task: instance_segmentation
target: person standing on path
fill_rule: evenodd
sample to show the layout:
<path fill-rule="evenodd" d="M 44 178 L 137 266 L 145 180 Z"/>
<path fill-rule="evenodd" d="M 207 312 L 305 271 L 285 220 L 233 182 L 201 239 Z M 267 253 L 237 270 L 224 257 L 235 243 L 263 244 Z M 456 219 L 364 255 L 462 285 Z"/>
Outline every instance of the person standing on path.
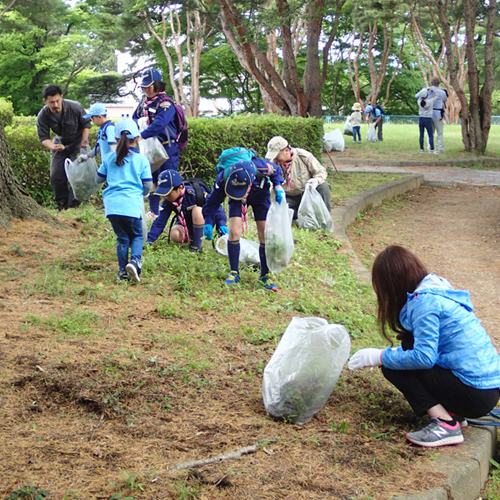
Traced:
<path fill-rule="evenodd" d="M 426 96 L 429 91 L 438 97 L 433 104 L 433 111 L 432 118 L 433 132 L 436 132 L 435 150 L 438 154 L 443 152 L 444 148 L 444 139 L 443 135 L 445 103 L 448 98 L 446 91 L 440 88 L 440 82 L 439 78 L 435 77 L 431 80 L 431 88 L 424 88 L 416 94 L 416 98 L 418 99 Z"/>
<path fill-rule="evenodd" d="M 50 176 L 50 182 L 58 209 L 61 210 L 78 206 L 79 202 L 75 198 L 67 178 L 64 165 L 67 158 L 74 161 L 82 149 L 87 147 L 89 143 L 88 139 L 91 126 L 90 119 L 83 117 L 86 113 L 82 105 L 76 101 L 64 99 L 61 88 L 56 85 L 48 85 L 43 91 L 43 101 L 45 105 L 37 115 L 37 131 L 41 144 L 51 151 Z M 54 140 L 50 136 L 51 131 L 55 133 Z"/>
<path fill-rule="evenodd" d="M 347 363 L 350 370 L 380 365 L 384 377 L 402 393 L 417 416 L 429 415 L 431 423 L 419 431 L 406 433 L 406 437 L 411 443 L 426 447 L 436 447 L 462 443 L 464 439 L 460 428 L 465 417 L 479 418 L 487 414 L 496 406 L 500 397 L 500 357 L 490 338 L 475 315 L 468 291 L 453 289 L 447 280 L 429 272 L 416 255 L 403 247 L 391 245 L 377 255 L 372 268 L 372 283 L 378 302 L 378 320 L 383 336 L 392 344 L 387 332 L 388 327 L 396 333 L 402 345 L 385 349 L 367 348 L 358 350 Z"/>

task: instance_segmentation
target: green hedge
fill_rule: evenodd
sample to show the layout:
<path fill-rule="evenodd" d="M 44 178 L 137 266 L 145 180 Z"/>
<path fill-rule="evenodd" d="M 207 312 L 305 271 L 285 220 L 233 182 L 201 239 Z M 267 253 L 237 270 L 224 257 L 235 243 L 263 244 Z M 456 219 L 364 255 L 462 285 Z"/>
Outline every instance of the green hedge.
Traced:
<path fill-rule="evenodd" d="M 320 159 L 322 151 L 323 120 L 316 118 L 307 118 L 287 117 L 271 114 L 257 115 L 238 116 L 233 118 L 213 119 L 206 118 L 188 119 L 189 142 L 185 149 L 181 152 L 180 171 L 187 176 L 196 176 L 211 180 L 214 176 L 218 157 L 224 149 L 238 146 L 252 148 L 261 156 L 265 155 L 269 139 L 276 135 L 280 135 L 286 138 L 293 145 L 309 150 Z"/>
<path fill-rule="evenodd" d="M 12 103 L 0 97 L 0 123 L 2 123 L 4 127 L 6 127 L 11 125 L 14 117 L 14 113 Z"/>
<path fill-rule="evenodd" d="M 222 150 L 232 147 L 241 146 L 252 148 L 261 156 L 265 155 L 268 140 L 275 135 L 282 135 L 293 145 L 307 149 L 320 158 L 322 145 L 323 123 L 322 119 L 285 117 L 271 114 L 267 115 L 253 115 L 219 119 L 198 118 L 188 120 L 190 141 L 181 153 L 180 164 L 180 172 L 187 177 L 198 176 L 210 181 L 215 177 L 215 165 Z M 49 179 L 50 152 L 39 143 L 36 127 L 36 119 L 32 117 L 11 117 L 11 126 L 5 128 L 7 140 L 10 146 L 11 162 L 14 172 L 28 193 L 38 202 L 44 204 L 52 200 L 52 195 Z M 90 144 L 95 145 L 97 128 L 93 125 L 90 135 Z M 4 119 L 2 113 L 2 106 L 0 102 L 0 119 Z"/>

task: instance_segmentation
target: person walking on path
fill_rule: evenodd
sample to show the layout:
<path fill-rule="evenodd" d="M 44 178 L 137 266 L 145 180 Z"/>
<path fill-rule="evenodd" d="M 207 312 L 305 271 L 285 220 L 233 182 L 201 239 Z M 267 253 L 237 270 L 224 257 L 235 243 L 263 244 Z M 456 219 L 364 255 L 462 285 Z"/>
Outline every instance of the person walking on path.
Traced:
<path fill-rule="evenodd" d="M 435 148 L 438 154 L 443 152 L 444 148 L 444 139 L 443 135 L 444 121 L 445 104 L 448 98 L 446 91 L 440 88 L 440 82 L 439 78 L 435 77 L 431 80 L 431 88 L 424 88 L 416 94 L 416 98 L 425 97 L 429 91 L 438 97 L 434 102 L 432 118 L 433 130 L 436 133 Z"/>
<path fill-rule="evenodd" d="M 373 104 L 375 105 L 368 105 L 365 110 L 365 115 L 367 118 L 371 118 L 372 122 L 377 130 L 377 135 L 378 141 L 383 141 L 383 129 L 384 113 L 382 109 L 379 105 Z"/>
<path fill-rule="evenodd" d="M 348 362 L 348 369 L 353 370 L 370 366 L 380 366 L 384 377 L 401 391 L 417 416 L 428 414 L 432 422 L 420 431 L 406 433 L 406 437 L 411 443 L 425 447 L 436 447 L 462 443 L 464 439 L 460 428 L 465 417 L 478 418 L 484 416 L 496 406 L 500 397 L 500 357 L 490 338 L 474 314 L 469 292 L 464 290 L 454 290 L 446 279 L 429 273 L 417 256 L 403 247 L 391 245 L 381 252 L 374 261 L 372 272 L 372 282 L 378 304 L 378 319 L 383 336 L 393 345 L 386 328 L 395 331 L 402 345 L 385 349 L 367 348 L 358 350 Z"/>
<path fill-rule="evenodd" d="M 265 157 L 281 167 L 284 181 L 283 187 L 286 195 L 286 200 L 290 208 L 294 209 L 294 214 L 293 218 L 297 220 L 297 212 L 305 190 L 306 186 L 310 186 L 318 191 L 329 211 L 331 210 L 331 188 L 327 181 L 327 172 L 325 167 L 315 158 L 313 154 L 306 150 L 301 148 L 291 147 L 286 139 L 280 136 L 276 136 L 269 140 Z"/>
<path fill-rule="evenodd" d="M 79 201 L 75 199 L 67 178 L 64 165 L 67 158 L 74 161 L 82 149 L 87 147 L 89 143 L 88 139 L 91 126 L 90 120 L 84 117 L 85 111 L 82 105 L 76 101 L 64 99 L 61 88 L 56 85 L 48 85 L 43 91 L 42 96 L 45 105 L 37 115 L 37 131 L 41 144 L 51 151 L 50 174 L 50 182 L 58 210 L 79 206 Z M 50 136 L 51 130 L 55 135 L 54 140 Z"/>
<path fill-rule="evenodd" d="M 356 143 L 356 139 L 358 136 L 358 142 L 361 143 L 361 136 L 360 129 L 363 119 L 362 120 L 361 104 L 357 102 L 351 107 L 353 112 L 350 116 L 350 120 L 353 130 L 353 142 Z"/>
<path fill-rule="evenodd" d="M 433 110 L 433 106 L 438 97 L 429 88 L 428 91 L 426 95 L 422 95 L 422 90 L 417 94 L 418 98 L 417 98 L 419 110 L 419 136 L 420 152 L 424 154 L 424 134 L 427 129 L 429 145 L 430 149 L 430 153 L 438 153 L 434 149 L 434 143 L 432 119 Z"/>
<path fill-rule="evenodd" d="M 141 132 L 141 138 L 146 139 L 153 137 L 157 137 L 161 141 L 169 158 L 153 173 L 153 178 L 154 182 L 153 189 L 149 197 L 149 202 L 150 210 L 147 215 L 148 219 L 158 217 L 160 200 L 159 196 L 153 196 L 159 174 L 168 169 L 178 171 L 180 149 L 176 139 L 177 134 L 176 111 L 173 100 L 165 93 L 166 84 L 162 80 L 161 74 L 155 69 L 152 68 L 145 71 L 140 85 L 145 95 L 134 112 L 132 117 L 136 122 L 141 118 L 147 118 L 147 128 Z"/>
<path fill-rule="evenodd" d="M 150 192 L 152 185 L 152 176 L 150 163 L 146 157 L 140 154 L 137 148 L 139 137 L 139 131 L 136 123 L 131 119 L 122 119 L 115 125 L 115 132 L 118 143 L 116 151 L 106 156 L 97 173 L 97 182 L 102 183 L 106 181 L 108 185 L 103 193 L 103 199 L 106 216 L 109 220 L 117 237 L 117 254 L 119 269 L 118 279 L 123 280 L 129 279 L 136 282 L 140 281 L 143 246 L 143 226 L 142 222 L 143 198 Z"/>

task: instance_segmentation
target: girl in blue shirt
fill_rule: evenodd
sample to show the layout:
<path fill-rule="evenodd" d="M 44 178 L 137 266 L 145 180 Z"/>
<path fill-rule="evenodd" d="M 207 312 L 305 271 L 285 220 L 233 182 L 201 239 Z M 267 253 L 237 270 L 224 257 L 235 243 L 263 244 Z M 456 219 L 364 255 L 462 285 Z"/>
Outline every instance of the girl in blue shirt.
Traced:
<path fill-rule="evenodd" d="M 500 358 L 488 335 L 474 314 L 469 292 L 461 290 L 454 290 L 445 279 L 429 273 L 417 257 L 409 251 L 399 246 L 389 246 L 376 257 L 372 271 L 372 282 L 378 301 L 378 317 L 383 336 L 393 344 L 386 332 L 388 327 L 398 334 L 401 346 L 383 349 L 368 348 L 357 351 L 350 359 L 348 367 L 352 370 L 369 366 L 382 366 L 383 375 L 402 392 L 417 416 L 428 414 L 431 418 L 431 423 L 421 431 L 407 433 L 406 438 L 413 443 L 427 448 L 461 443 L 464 439 L 460 428 L 465 416 L 475 418 L 484 416 L 496 406 L 500 396 Z"/>
<path fill-rule="evenodd" d="M 118 143 L 116 151 L 106 156 L 97 173 L 98 182 L 107 181 L 108 186 L 103 193 L 103 199 L 106 216 L 109 220 L 117 237 L 117 253 L 119 269 L 119 279 L 130 279 L 136 282 L 140 282 L 142 252 L 143 248 L 143 230 L 142 223 L 143 197 L 147 195 L 152 187 L 152 176 L 150 164 L 146 157 L 140 154 L 136 147 L 140 137 L 138 127 L 132 119 L 122 119 L 116 124 L 115 132 Z"/>

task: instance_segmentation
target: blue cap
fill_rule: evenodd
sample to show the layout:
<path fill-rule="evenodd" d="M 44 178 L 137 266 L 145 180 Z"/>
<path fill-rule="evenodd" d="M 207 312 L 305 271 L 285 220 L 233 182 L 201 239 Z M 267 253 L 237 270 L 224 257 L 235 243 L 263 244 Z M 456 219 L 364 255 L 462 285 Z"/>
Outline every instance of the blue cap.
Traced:
<path fill-rule="evenodd" d="M 168 195 L 173 189 L 179 187 L 183 182 L 181 175 L 176 171 L 171 169 L 167 169 L 159 175 L 157 183 L 157 187 L 153 194 L 164 196 Z"/>
<path fill-rule="evenodd" d="M 370 105 L 368 105 L 365 109 L 365 114 L 366 114 L 370 113 L 373 109 L 374 108 Z"/>
<path fill-rule="evenodd" d="M 94 103 L 90 108 L 87 114 L 84 115 L 83 118 L 87 119 L 94 116 L 103 116 L 107 115 L 107 111 L 105 105 L 100 103 Z"/>
<path fill-rule="evenodd" d="M 256 176 L 256 169 L 253 163 L 249 161 L 240 161 L 235 163 L 226 169 L 224 174 L 225 188 L 226 195 L 231 198 L 237 200 L 242 200 L 247 193 Z"/>
<path fill-rule="evenodd" d="M 125 118 L 118 121 L 115 126 L 115 137 L 119 140 L 121 137 L 123 132 L 127 131 L 127 139 L 134 139 L 140 135 L 138 127 L 135 121 L 129 118 Z"/>
<path fill-rule="evenodd" d="M 142 81 L 140 85 L 142 87 L 148 87 L 152 85 L 155 81 L 161 81 L 162 79 L 161 74 L 156 70 L 152 68 L 151 68 L 143 72 L 143 77 Z"/>

